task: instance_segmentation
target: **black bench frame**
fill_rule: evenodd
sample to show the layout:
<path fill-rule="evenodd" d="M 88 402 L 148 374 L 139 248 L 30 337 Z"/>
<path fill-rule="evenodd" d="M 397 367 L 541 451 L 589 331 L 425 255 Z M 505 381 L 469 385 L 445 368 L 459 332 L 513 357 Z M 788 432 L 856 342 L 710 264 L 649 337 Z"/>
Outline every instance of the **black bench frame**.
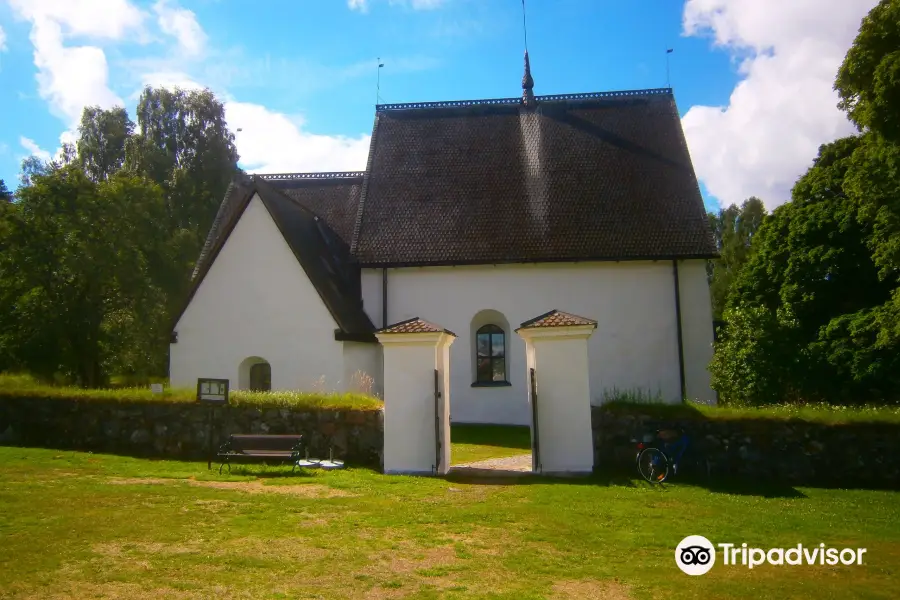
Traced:
<path fill-rule="evenodd" d="M 303 435 L 274 435 L 232 434 L 225 443 L 221 444 L 216 455 L 220 463 L 219 474 L 224 466 L 228 464 L 230 472 L 232 462 L 252 462 L 277 461 L 283 464 L 287 460 L 293 464 L 292 472 L 296 467 L 298 461 L 302 458 L 303 446 Z"/>

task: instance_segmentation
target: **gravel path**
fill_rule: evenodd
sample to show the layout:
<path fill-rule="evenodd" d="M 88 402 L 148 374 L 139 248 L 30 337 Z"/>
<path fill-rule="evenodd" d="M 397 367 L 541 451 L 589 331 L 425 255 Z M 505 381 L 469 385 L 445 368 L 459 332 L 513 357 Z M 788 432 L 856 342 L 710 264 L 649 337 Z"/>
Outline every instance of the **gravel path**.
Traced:
<path fill-rule="evenodd" d="M 452 468 L 457 469 L 469 469 L 492 470 L 522 472 L 530 472 L 532 468 L 532 457 L 531 453 L 527 453 L 510 457 L 493 459 L 457 465 Z"/>

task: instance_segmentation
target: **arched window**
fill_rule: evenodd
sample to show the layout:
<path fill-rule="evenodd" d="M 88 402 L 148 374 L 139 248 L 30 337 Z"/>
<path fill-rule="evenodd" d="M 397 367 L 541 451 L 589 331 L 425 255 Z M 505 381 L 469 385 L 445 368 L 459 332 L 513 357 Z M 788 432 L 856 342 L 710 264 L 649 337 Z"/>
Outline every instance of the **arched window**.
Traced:
<path fill-rule="evenodd" d="M 506 347 L 504 330 L 497 325 L 489 324 L 479 328 L 476 333 L 476 383 L 506 382 Z"/>
<path fill-rule="evenodd" d="M 251 365 L 249 375 L 249 389 L 252 391 L 271 391 L 271 365 L 267 362 L 261 362 Z"/>

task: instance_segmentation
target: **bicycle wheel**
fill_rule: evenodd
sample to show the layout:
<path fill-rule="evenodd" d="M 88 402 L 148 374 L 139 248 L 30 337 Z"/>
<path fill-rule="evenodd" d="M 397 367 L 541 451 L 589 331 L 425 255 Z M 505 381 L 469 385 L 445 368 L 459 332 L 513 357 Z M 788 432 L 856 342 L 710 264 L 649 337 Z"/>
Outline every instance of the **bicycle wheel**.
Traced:
<path fill-rule="evenodd" d="M 640 454 L 638 458 L 638 465 L 639 471 L 642 477 L 651 483 L 662 483 L 667 478 L 669 471 L 669 466 L 667 458 L 663 452 L 656 448 L 645 448 Z"/>

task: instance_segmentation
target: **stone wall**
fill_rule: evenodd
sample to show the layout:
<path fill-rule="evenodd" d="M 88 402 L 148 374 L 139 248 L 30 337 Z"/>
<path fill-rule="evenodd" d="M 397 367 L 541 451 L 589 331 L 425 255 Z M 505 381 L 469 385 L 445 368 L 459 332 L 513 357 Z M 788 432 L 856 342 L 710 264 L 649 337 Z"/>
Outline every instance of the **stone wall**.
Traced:
<path fill-rule="evenodd" d="M 0 443 L 188 460 L 205 460 L 209 454 L 208 407 L 190 403 L 122 403 L 88 400 L 0 397 Z M 215 407 L 212 431 L 214 448 L 231 433 L 303 434 L 311 457 L 327 458 L 331 446 L 334 450 L 334 456 L 349 463 L 381 468 L 383 451 L 383 410 L 365 411 L 319 411 L 241 406 Z"/>
<path fill-rule="evenodd" d="M 795 420 L 738 418 L 712 419 L 701 416 L 661 417 L 643 413 L 637 408 L 627 410 L 592 407 L 592 420 L 596 469 L 636 474 L 636 444 L 644 435 L 665 428 L 683 428 L 690 437 L 690 444 L 684 455 L 685 475 L 716 479 L 731 476 L 750 481 L 766 481 L 794 485 L 827 486 L 857 486 L 887 488 L 900 488 L 900 424 L 876 423 L 829 424 Z"/>

